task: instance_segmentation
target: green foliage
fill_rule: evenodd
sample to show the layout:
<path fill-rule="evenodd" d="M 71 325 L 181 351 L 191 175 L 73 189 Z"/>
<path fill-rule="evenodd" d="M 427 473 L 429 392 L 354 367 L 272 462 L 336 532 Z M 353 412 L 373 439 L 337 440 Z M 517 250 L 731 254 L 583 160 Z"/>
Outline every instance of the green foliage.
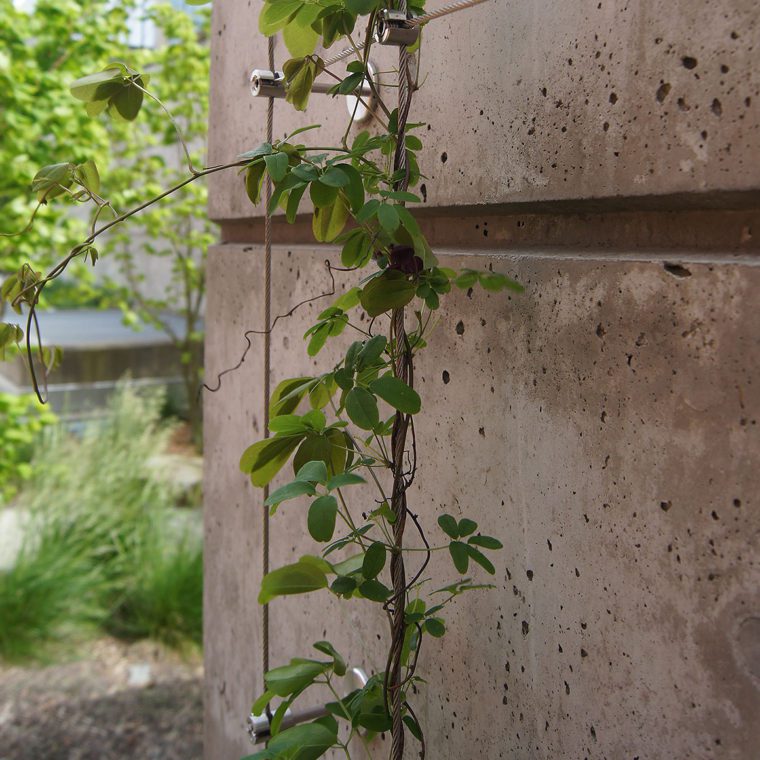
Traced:
<path fill-rule="evenodd" d="M 174 646 L 200 644 L 202 613 L 202 554 L 199 535 L 178 522 L 171 509 L 175 499 L 173 488 L 159 478 L 154 458 L 164 449 L 169 431 L 159 423 L 161 397 L 141 397 L 126 388 L 116 397 L 106 419 L 91 423 L 80 438 L 72 437 L 63 427 L 51 427 L 33 462 L 33 473 L 20 497 L 20 507 L 29 511 L 20 557 L 13 568 L 0 574 L 0 657 L 11 660 L 43 657 L 62 640 L 96 627 L 124 638 L 152 637 Z"/>
<path fill-rule="evenodd" d="M 20 485 L 31 477 L 34 471 L 32 464 L 35 443 L 39 438 L 42 431 L 56 422 L 56 416 L 49 408 L 41 405 L 35 397 L 27 395 L 19 396 L 7 393 L 0 393 L 0 463 L 0 503 L 12 497 L 17 491 Z"/>

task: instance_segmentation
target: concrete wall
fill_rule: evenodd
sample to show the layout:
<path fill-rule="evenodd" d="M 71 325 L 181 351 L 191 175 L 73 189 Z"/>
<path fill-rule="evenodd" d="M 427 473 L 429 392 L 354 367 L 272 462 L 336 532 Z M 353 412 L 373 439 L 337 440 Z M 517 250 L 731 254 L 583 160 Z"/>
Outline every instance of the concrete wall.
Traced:
<path fill-rule="evenodd" d="M 503 270 L 527 285 L 523 296 L 458 293 L 449 300 L 416 375 L 426 412 L 417 422 L 421 464 L 411 503 L 433 535 L 439 511 L 472 515 L 504 540 L 494 591 L 461 599 L 448 615 L 449 634 L 423 651 L 421 671 L 430 684 L 418 700 L 432 758 L 725 758 L 751 760 L 760 748 L 760 516 L 757 503 L 760 336 L 757 321 L 760 121 L 757 62 L 760 32 L 753 1 L 494 2 L 432 25 L 427 32 L 423 89 L 415 101 L 413 119 L 432 123 L 425 137 L 426 231 L 443 264 Z M 262 434 L 263 344 L 255 342 L 243 365 L 206 398 L 206 757 L 225 760 L 250 752 L 243 727 L 251 699 L 260 691 L 260 612 L 255 601 L 261 574 L 261 496 L 236 469 L 240 451 Z M 221 225 L 221 241 L 210 257 L 206 355 L 208 377 L 237 363 L 245 343 L 241 333 L 264 323 L 260 209 L 251 209 L 237 176 L 214 178 L 210 212 Z M 246 70 L 266 63 L 265 43 L 254 33 L 258 3 L 229 0 L 215 5 L 211 161 L 220 161 L 263 140 L 265 105 L 247 97 Z M 383 668 L 382 645 L 362 608 L 321 595 L 276 601 L 272 606 L 272 664 L 280 664 L 325 636 L 370 671 Z M 323 261 L 337 251 L 310 243 L 308 216 L 292 227 L 277 222 L 273 255 L 273 314 L 330 287 Z M 320 303 L 284 321 L 272 338 L 273 381 L 313 369 L 300 338 Z M 304 116 L 276 104 L 276 134 L 313 121 L 325 125 L 319 144 L 336 139 L 345 114 L 341 102 L 316 98 Z M 273 567 L 310 549 L 302 511 L 296 505 L 272 519 Z M 450 578 L 446 557 L 433 569 Z M 338 353 L 340 345 L 329 348 L 321 366 Z"/>

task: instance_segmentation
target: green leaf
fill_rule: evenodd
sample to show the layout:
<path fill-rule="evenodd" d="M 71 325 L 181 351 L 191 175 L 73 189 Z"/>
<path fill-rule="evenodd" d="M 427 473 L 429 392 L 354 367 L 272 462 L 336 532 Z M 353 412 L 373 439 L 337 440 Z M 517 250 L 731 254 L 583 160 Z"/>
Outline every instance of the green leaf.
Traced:
<path fill-rule="evenodd" d="M 305 481 L 323 484 L 327 481 L 328 476 L 326 464 L 320 460 L 307 462 L 299 469 L 296 475 L 297 480 Z"/>
<path fill-rule="evenodd" d="M 458 524 L 455 518 L 447 514 L 441 514 L 437 520 L 438 524 L 441 528 L 450 538 L 455 539 L 459 538 L 459 531 Z"/>
<path fill-rule="evenodd" d="M 290 664 L 272 669 L 265 674 L 264 679 L 267 689 L 277 696 L 285 697 L 310 685 L 327 670 L 325 663 L 313 660 L 292 659 Z"/>
<path fill-rule="evenodd" d="M 463 518 L 465 519 L 460 520 L 458 526 L 458 537 L 464 537 L 474 533 L 478 526 L 476 522 L 467 518 Z"/>
<path fill-rule="evenodd" d="M 338 164 L 334 166 L 334 170 L 342 173 L 346 177 L 347 181 L 343 187 L 343 191 L 350 204 L 351 209 L 355 214 L 364 205 L 364 185 L 361 175 L 358 170 L 349 164 Z"/>
<path fill-rule="evenodd" d="M 79 181 L 91 194 L 99 194 L 101 184 L 99 175 L 96 164 L 93 160 L 88 160 L 76 167 L 76 176 Z"/>
<path fill-rule="evenodd" d="M 424 630 L 431 635 L 437 638 L 444 636 L 446 631 L 444 621 L 439 618 L 430 618 L 424 622 Z"/>
<path fill-rule="evenodd" d="M 377 8 L 380 0 L 345 0 L 345 4 L 347 9 L 356 15 L 366 15 Z"/>
<path fill-rule="evenodd" d="M 283 502 L 289 500 L 305 495 L 313 495 L 317 492 L 311 482 L 296 480 L 275 490 L 264 502 L 264 506 L 278 505 Z"/>
<path fill-rule="evenodd" d="M 333 658 L 333 669 L 336 675 L 340 677 L 344 676 L 347 669 L 345 661 L 330 642 L 326 641 L 318 641 L 312 645 L 319 651 Z"/>
<path fill-rule="evenodd" d="M 254 205 L 258 205 L 261 199 L 261 192 L 266 165 L 263 161 L 259 161 L 248 166 L 245 175 L 245 182 L 246 192 L 250 200 Z"/>
<path fill-rule="evenodd" d="M 328 583 L 325 572 L 311 563 L 301 561 L 277 569 L 264 576 L 258 598 L 259 604 L 266 604 L 273 599 L 279 596 L 307 593 L 327 587 Z"/>
<path fill-rule="evenodd" d="M 292 103 L 296 109 L 302 111 L 306 108 L 315 78 L 322 71 L 323 65 L 308 57 L 289 59 L 283 66 L 286 83 L 286 100 Z"/>
<path fill-rule="evenodd" d="M 288 435 L 292 435 L 305 434 L 310 428 L 304 421 L 302 416 L 294 414 L 283 414 L 275 417 L 270 420 L 269 427 L 270 431 L 277 434 Z"/>
<path fill-rule="evenodd" d="M 241 457 L 240 466 L 242 471 L 250 474 L 253 485 L 261 487 L 268 484 L 284 465 L 304 438 L 303 434 L 289 437 L 276 437 L 260 441 L 247 448 Z"/>
<path fill-rule="evenodd" d="M 391 591 L 385 585 L 374 579 L 366 580 L 359 586 L 359 591 L 363 597 L 375 602 L 385 602 L 391 595 Z"/>
<path fill-rule="evenodd" d="M 309 386 L 313 379 L 309 377 L 297 377 L 284 380 L 278 384 L 271 395 L 269 413 L 271 418 L 284 414 L 290 414 L 296 409 L 309 390 Z"/>
<path fill-rule="evenodd" d="M 267 748 L 241 760 L 316 760 L 326 753 L 338 740 L 337 734 L 321 723 L 313 722 L 292 727 L 282 731 L 269 741 Z"/>
<path fill-rule="evenodd" d="M 133 121 L 138 115 L 142 105 L 144 97 L 143 91 L 134 86 L 123 86 L 111 99 L 111 104 L 109 108 L 109 114 L 113 114 L 112 107 L 125 121 Z"/>
<path fill-rule="evenodd" d="M 305 463 L 315 460 L 321 460 L 327 465 L 328 474 L 339 473 L 345 470 L 347 455 L 347 440 L 343 432 L 332 427 L 320 435 L 312 434 L 306 437 L 297 452 L 293 460 L 294 472 L 298 471 Z"/>
<path fill-rule="evenodd" d="M 498 292 L 505 289 L 509 289 L 519 293 L 524 292 L 524 288 L 521 284 L 502 274 L 491 272 L 483 272 L 479 274 L 479 279 L 481 286 L 485 290 L 493 292 Z"/>
<path fill-rule="evenodd" d="M 326 486 L 329 491 L 336 490 L 351 485 L 366 484 L 366 480 L 362 477 L 354 473 L 345 472 L 347 473 L 341 473 L 328 480 Z"/>
<path fill-rule="evenodd" d="M 385 336 L 381 335 L 377 335 L 367 340 L 357 355 L 357 369 L 360 371 L 368 367 L 375 365 L 380 359 L 387 346 L 387 340 Z"/>
<path fill-rule="evenodd" d="M 364 557 L 364 553 L 359 553 L 348 558 L 332 566 L 332 570 L 338 575 L 350 575 L 354 573 L 358 573 L 362 567 Z M 370 529 L 373 526 L 369 526 Z"/>
<path fill-rule="evenodd" d="M 264 142 L 255 148 L 239 155 L 239 159 L 249 159 L 251 160 L 271 154 L 274 152 L 272 145 L 268 142 Z"/>
<path fill-rule="evenodd" d="M 307 522 L 310 535 L 317 541 L 326 542 L 332 540 L 335 528 L 336 519 L 338 508 L 337 501 L 333 495 L 326 495 L 318 498 L 313 501 L 309 509 Z"/>
<path fill-rule="evenodd" d="M 497 550 L 503 548 L 502 542 L 495 538 L 487 536 L 476 535 L 467 540 L 469 544 L 479 546 L 491 550 Z"/>
<path fill-rule="evenodd" d="M 72 82 L 69 89 L 72 95 L 79 100 L 85 102 L 92 102 L 96 100 L 106 100 L 118 90 L 124 75 L 119 67 L 108 67 L 102 71 L 82 77 Z"/>
<path fill-rule="evenodd" d="M 340 188 L 347 186 L 350 180 L 347 175 L 337 167 L 328 167 L 320 177 L 319 182 L 329 187 Z"/>
<path fill-rule="evenodd" d="M 336 384 L 332 373 L 322 377 L 319 381 L 309 392 L 310 405 L 315 409 L 323 409 L 328 405 L 334 394 L 336 389 Z"/>
<path fill-rule="evenodd" d="M 338 576 L 330 587 L 333 592 L 340 595 L 351 595 L 356 588 L 357 584 L 356 579 L 350 576 Z"/>
<path fill-rule="evenodd" d="M 252 706 L 251 711 L 252 715 L 258 716 L 262 714 L 267 706 L 275 695 L 275 693 L 267 689 L 261 696 L 256 699 Z"/>
<path fill-rule="evenodd" d="M 351 420 L 359 427 L 365 430 L 371 430 L 379 423 L 379 413 L 376 400 L 372 393 L 361 387 L 354 387 L 348 393 L 346 397 L 345 404 L 346 411 Z"/>
<path fill-rule="evenodd" d="M 386 548 L 384 544 L 378 541 L 373 543 L 367 550 L 365 554 L 362 566 L 362 574 L 366 580 L 375 578 L 382 570 L 386 561 Z"/>
<path fill-rule="evenodd" d="M 491 575 L 495 574 L 495 570 L 494 566 L 486 556 L 473 546 L 468 544 L 462 544 L 470 557 L 474 561 L 482 567 Z"/>
<path fill-rule="evenodd" d="M 352 231 L 350 236 L 345 241 L 341 254 L 341 262 L 345 267 L 350 268 L 356 267 L 360 268 L 366 265 L 370 260 L 372 253 L 372 244 L 371 240 L 367 235 L 364 229 L 360 228 Z"/>
<path fill-rule="evenodd" d="M 377 199 L 372 198 L 363 205 L 356 215 L 356 223 L 363 224 L 367 222 L 376 215 L 381 204 Z"/>
<path fill-rule="evenodd" d="M 401 380 L 391 375 L 386 375 L 370 383 L 369 387 L 372 392 L 397 410 L 405 414 L 417 414 L 421 408 L 421 399 L 416 391 Z"/>
<path fill-rule="evenodd" d="M 410 732 L 417 740 L 421 742 L 423 738 L 423 734 L 421 729 L 416 719 L 411 715 L 406 715 L 402 718 L 405 725 L 406 725 Z"/>
<path fill-rule="evenodd" d="M 292 224 L 295 222 L 299 206 L 307 186 L 306 184 L 293 188 L 289 194 L 286 209 L 286 218 L 288 223 Z"/>
<path fill-rule="evenodd" d="M 338 236 L 345 226 L 349 212 L 347 207 L 341 196 L 338 196 L 333 205 L 325 208 L 316 208 L 313 217 L 312 229 L 315 239 L 319 242 L 331 242 Z"/>
<path fill-rule="evenodd" d="M 280 182 L 285 178 L 289 164 L 289 157 L 287 153 L 283 152 L 279 152 L 264 156 L 264 160 L 267 169 L 271 177 L 274 182 Z"/>
<path fill-rule="evenodd" d="M 58 163 L 42 167 L 36 174 L 32 181 L 32 189 L 37 195 L 37 201 L 43 202 L 64 194 L 74 181 L 75 172 L 76 166 L 71 163 Z"/>
<path fill-rule="evenodd" d="M 271 36 L 284 27 L 288 22 L 291 16 L 301 8 L 303 4 L 303 0 L 277 0 L 277 2 L 267 2 L 259 15 L 259 31 L 266 36 Z"/>
<path fill-rule="evenodd" d="M 310 197 L 313 203 L 316 208 L 325 208 L 331 206 L 335 201 L 338 194 L 338 190 L 337 186 L 333 186 L 322 182 L 321 178 L 311 183 L 310 188 Z"/>
<path fill-rule="evenodd" d="M 304 4 L 296 14 L 291 17 L 290 21 L 283 29 L 283 40 L 290 54 L 295 57 L 309 56 L 314 53 L 319 36 L 312 26 L 320 12 L 320 8 L 313 5 Z"/>
<path fill-rule="evenodd" d="M 400 222 L 399 216 L 394 205 L 388 204 L 382 204 L 378 209 L 377 214 L 378 220 L 381 226 L 391 236 L 398 229 Z"/>
<path fill-rule="evenodd" d="M 361 291 L 360 298 L 363 308 L 370 317 L 375 317 L 387 311 L 405 306 L 413 299 L 416 291 L 416 285 L 402 273 L 396 270 L 386 270 L 382 275 L 370 281 Z"/>
<path fill-rule="evenodd" d="M 449 552 L 455 567 L 461 573 L 466 573 L 469 563 L 469 554 L 468 550 L 470 547 L 463 543 L 458 541 L 452 541 L 449 546 Z"/>

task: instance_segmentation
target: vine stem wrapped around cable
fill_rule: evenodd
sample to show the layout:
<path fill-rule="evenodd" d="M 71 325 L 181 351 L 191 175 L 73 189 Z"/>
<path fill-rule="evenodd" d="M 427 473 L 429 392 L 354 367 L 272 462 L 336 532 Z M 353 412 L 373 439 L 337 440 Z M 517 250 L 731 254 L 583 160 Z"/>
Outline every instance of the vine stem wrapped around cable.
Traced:
<path fill-rule="evenodd" d="M 392 725 L 391 760 L 402 760 L 404 752 L 402 653 L 406 630 L 405 613 L 407 591 L 405 569 L 402 549 L 407 510 L 406 490 L 408 486 L 404 472 L 404 461 L 409 416 L 397 411 L 391 440 L 393 483 L 391 508 L 395 517 L 393 528 L 394 545 L 390 564 L 394 604 L 391 623 L 392 637 L 389 661 L 389 672 L 386 677 L 390 698 Z M 399 48 L 399 75 L 398 139 L 394 161 L 394 169 L 403 171 L 396 190 L 407 190 L 409 173 L 405 143 L 405 129 L 411 104 L 412 90 L 409 71 L 409 54 L 405 45 Z M 393 311 L 391 320 L 392 344 L 395 348 L 395 373 L 398 378 L 411 386 L 413 382 L 412 354 L 405 330 L 405 311 L 403 307 Z M 407 8 L 406 0 L 399 0 L 398 9 L 406 14 Z"/>

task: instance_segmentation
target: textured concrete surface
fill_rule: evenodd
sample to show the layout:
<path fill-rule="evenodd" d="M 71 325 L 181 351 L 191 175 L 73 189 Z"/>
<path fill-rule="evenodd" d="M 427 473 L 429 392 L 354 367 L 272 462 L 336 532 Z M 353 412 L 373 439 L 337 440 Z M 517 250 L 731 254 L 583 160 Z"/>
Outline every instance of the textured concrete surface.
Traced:
<path fill-rule="evenodd" d="M 760 75 L 756 65 L 760 34 L 756 2 L 699 0 L 567 2 L 499 0 L 430 25 L 412 119 L 428 122 L 420 161 L 426 175 L 421 223 L 444 265 L 492 268 L 516 275 L 528 288 L 520 297 L 473 292 L 453 295 L 415 375 L 426 412 L 416 427 L 422 457 L 412 505 L 434 537 L 441 510 L 476 518 L 504 541 L 493 591 L 462 598 L 447 612 L 448 635 L 422 652 L 421 672 L 430 683 L 416 701 L 428 736 L 428 757 L 565 760 L 756 759 L 760 742 L 760 532 L 758 454 L 760 340 L 755 303 L 759 281 L 760 177 Z M 261 436 L 263 349 L 258 340 L 240 370 L 225 376 L 221 392 L 207 397 L 206 758 L 228 760 L 249 752 L 242 725 L 261 681 L 258 586 L 261 575 L 261 499 L 236 469 L 241 450 Z M 211 178 L 210 210 L 226 243 L 212 251 L 209 276 L 208 377 L 239 362 L 245 329 L 263 326 L 262 210 L 251 208 L 236 174 Z M 221 162 L 263 141 L 266 103 L 248 97 L 247 72 L 266 63 L 266 42 L 255 33 L 259 0 L 215 3 L 210 161 Z M 382 623 L 361 609 L 317 593 L 272 604 L 272 665 L 309 654 L 311 642 L 329 637 L 355 665 L 383 669 Z M 324 259 L 336 252 L 312 245 L 309 219 L 303 216 L 291 227 L 278 220 L 274 228 L 273 315 L 330 288 Z M 317 301 L 282 323 L 272 337 L 272 382 L 314 369 L 300 337 L 325 302 Z M 320 122 L 319 145 L 340 139 L 345 111 L 340 102 L 316 96 L 304 115 L 276 101 L 275 134 Z M 272 520 L 272 567 L 312 550 L 301 506 L 293 501 Z M 319 367 L 328 366 L 351 337 L 346 335 L 320 355 Z M 454 578 L 445 556 L 437 556 L 430 572 Z M 379 51 L 377 63 L 390 69 L 395 52 Z"/>
<path fill-rule="evenodd" d="M 756 502 L 759 396 L 754 380 L 760 365 L 754 303 L 760 271 L 751 259 L 728 265 L 683 257 L 678 268 L 639 256 L 607 254 L 460 255 L 451 251 L 442 263 L 499 269 L 518 276 L 529 290 L 519 298 L 475 292 L 453 296 L 416 374 L 426 413 L 419 421 L 420 469 L 412 505 L 434 537 L 438 511 L 471 516 L 504 540 L 493 591 L 462 598 L 446 614 L 449 634 L 423 652 L 421 671 L 430 683 L 418 700 L 432 757 L 543 758 L 752 758 L 760 741 L 756 717 L 760 708 L 758 514 Z M 207 758 L 233 758 L 247 749 L 241 723 L 260 682 L 258 586 L 261 500 L 234 469 L 241 449 L 259 435 L 260 387 L 252 375 L 257 353 L 207 401 L 207 744 Z M 276 601 L 272 606 L 272 664 L 308 653 L 312 641 L 328 637 L 354 662 L 382 669 L 381 622 L 365 619 L 359 605 L 344 605 L 323 593 Z M 238 362 L 242 327 L 261 327 L 261 282 L 255 249 L 229 245 L 213 250 L 211 270 L 211 330 L 207 347 L 210 375 Z M 277 248 L 273 268 L 273 314 L 329 287 L 322 251 L 307 247 Z M 274 380 L 314 369 L 299 340 L 311 316 L 324 306 L 319 303 L 295 314 L 273 336 Z M 272 522 L 272 565 L 276 566 L 312 549 L 301 504 L 284 505 Z M 444 556 L 432 567 L 443 579 L 455 576 Z"/>
<path fill-rule="evenodd" d="M 429 205 L 472 205 L 584 200 L 633 198 L 658 207 L 710 202 L 735 205 L 745 193 L 757 198 L 756 157 L 760 149 L 760 70 L 756 65 L 760 39 L 760 24 L 755 1 L 661 0 L 608 0 L 558 3 L 547 0 L 498 0 L 433 22 L 427 29 L 420 78 L 425 83 L 414 100 L 412 118 L 430 124 L 422 135 L 426 147 L 419 156 L 427 177 L 424 190 Z M 214 20 L 210 162 L 222 162 L 264 141 L 266 100 L 250 98 L 247 76 L 252 68 L 267 68 L 266 40 L 256 32 L 259 0 L 227 0 L 214 6 Z M 297 114 L 284 100 L 275 104 L 275 136 L 305 124 L 320 123 L 319 145 L 337 144 L 345 127 L 346 110 L 340 100 L 316 95 L 304 114 Z M 239 219 L 262 213 L 251 209 L 240 180 L 217 174 L 210 180 L 212 219 Z M 394 51 L 381 50 L 376 57 L 381 69 L 393 68 Z M 277 66 L 290 56 L 280 43 L 275 55 Z M 652 204 L 650 196 L 669 196 Z M 395 91 L 385 88 L 392 102 Z"/>

